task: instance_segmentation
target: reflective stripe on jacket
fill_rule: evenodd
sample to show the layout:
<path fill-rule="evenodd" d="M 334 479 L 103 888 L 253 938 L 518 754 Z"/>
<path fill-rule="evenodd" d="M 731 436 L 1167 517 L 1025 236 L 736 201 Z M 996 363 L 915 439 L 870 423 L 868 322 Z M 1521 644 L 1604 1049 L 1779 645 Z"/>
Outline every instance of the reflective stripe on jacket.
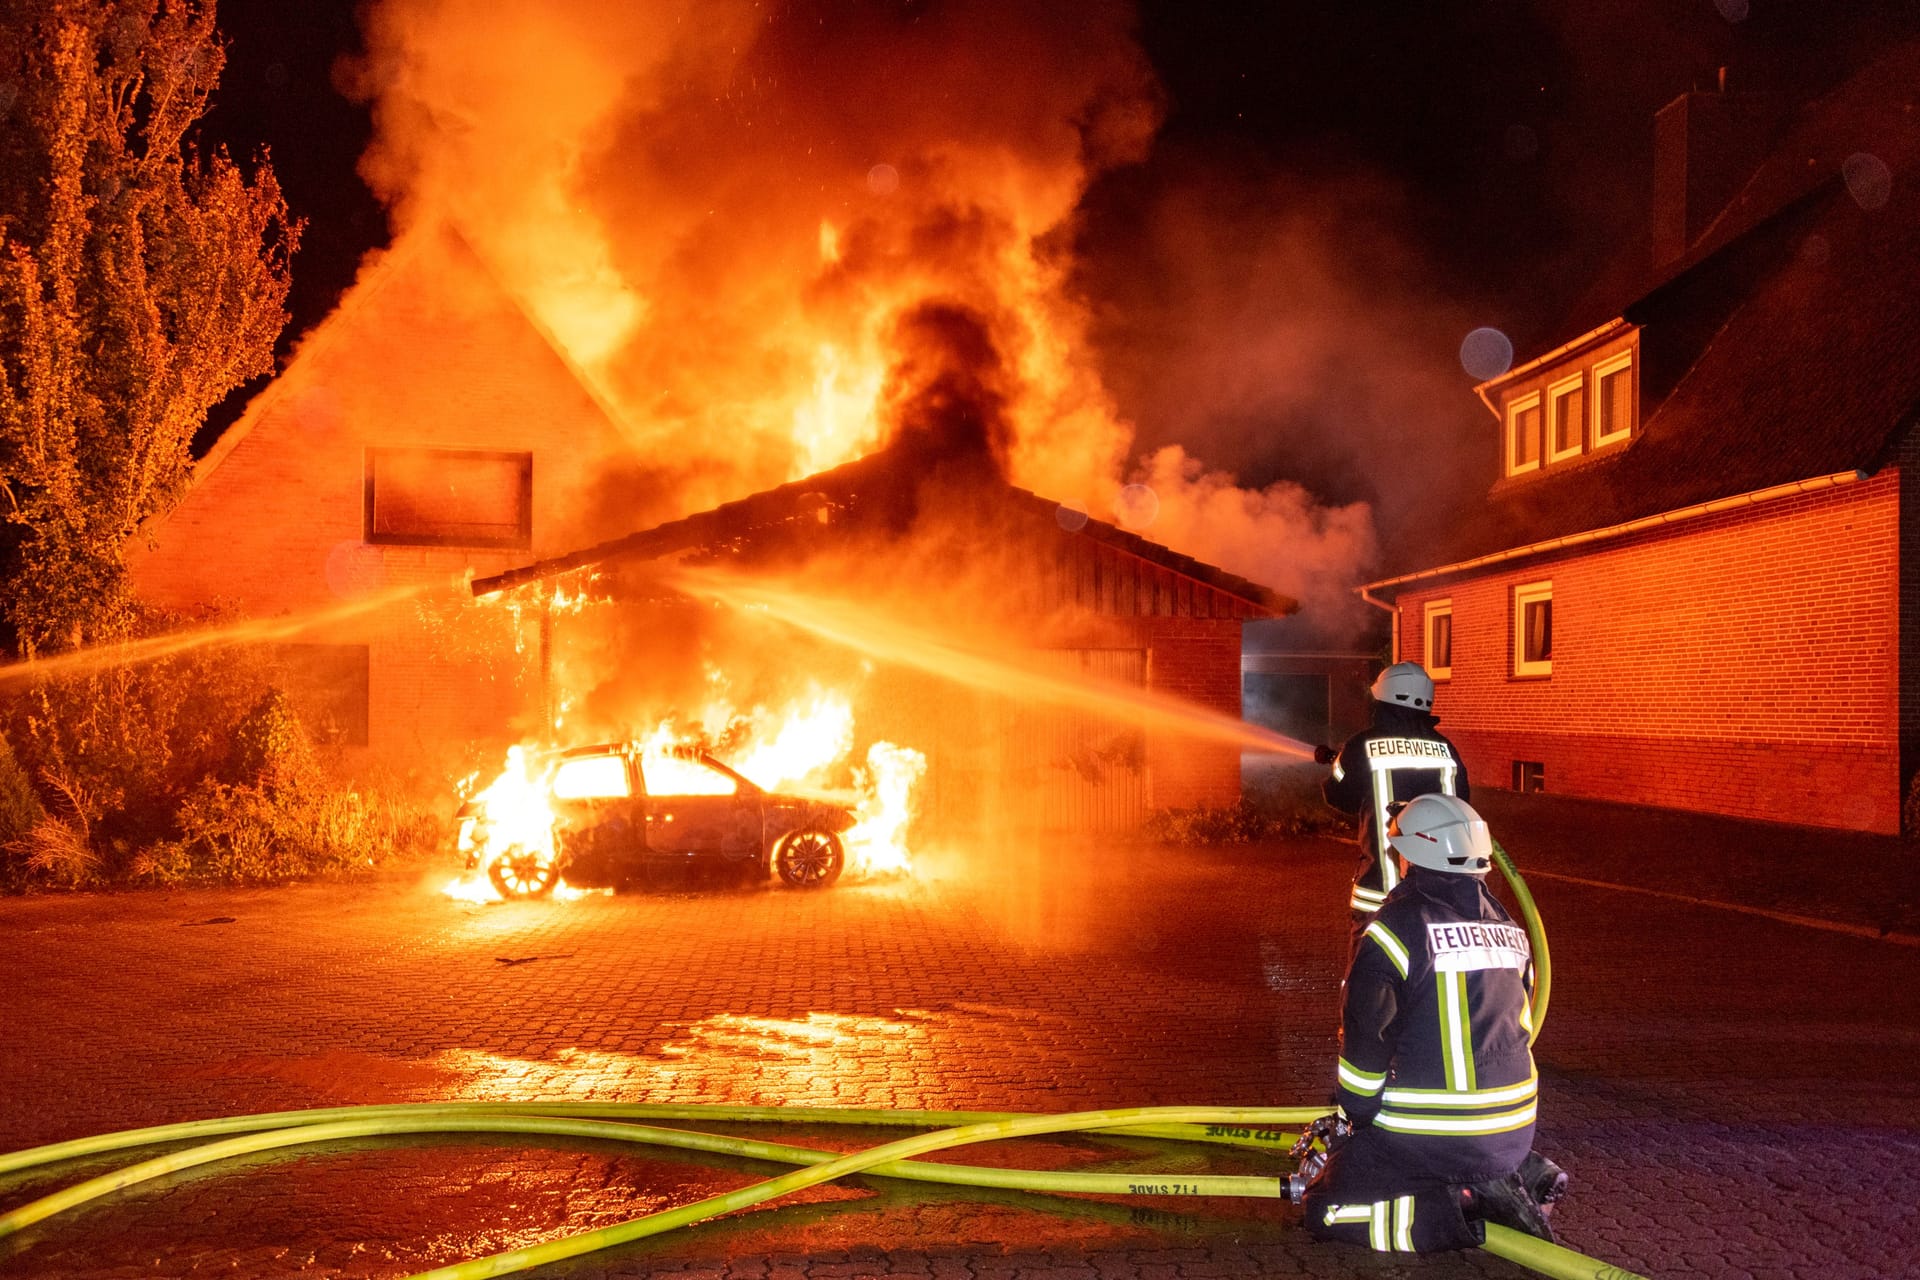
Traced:
<path fill-rule="evenodd" d="M 1527 935 L 1488 893 L 1480 877 L 1416 869 L 1389 894 L 1367 930 L 1349 971 L 1337 1076 L 1339 1102 L 1353 1119 L 1415 1142 L 1450 1141 L 1459 1144 L 1462 1170 L 1501 1163 L 1511 1147 L 1524 1157 L 1534 1127 L 1537 1077 L 1529 1044 L 1531 955 Z"/>
<path fill-rule="evenodd" d="M 1323 787 L 1323 797 L 1331 807 L 1359 816 L 1358 836 L 1362 851 L 1361 864 L 1353 880 L 1350 907 L 1363 915 L 1376 912 L 1400 879 L 1394 858 L 1383 855 L 1383 835 L 1391 820 L 1390 807 L 1420 795 L 1438 792 L 1471 800 L 1465 766 L 1455 746 L 1435 729 L 1436 719 L 1428 713 L 1385 703 L 1375 703 L 1373 724 L 1345 742 Z"/>

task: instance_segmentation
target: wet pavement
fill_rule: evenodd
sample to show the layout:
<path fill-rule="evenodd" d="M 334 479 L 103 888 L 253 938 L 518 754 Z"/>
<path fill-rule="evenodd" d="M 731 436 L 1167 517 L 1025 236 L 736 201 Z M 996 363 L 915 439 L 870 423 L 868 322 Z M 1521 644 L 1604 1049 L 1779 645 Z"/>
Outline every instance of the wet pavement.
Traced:
<path fill-rule="evenodd" d="M 447 874 L 370 884 L 0 900 L 6 1003 L 0 1046 L 0 1150 L 135 1126 L 246 1112 L 365 1103 L 529 1099 L 1045 1111 L 1158 1104 L 1309 1105 L 1329 1096 L 1349 845 L 1307 841 L 1208 849 L 1035 846 L 925 855 L 917 878 L 807 893 L 751 885 L 479 907 L 437 893 Z M 1541 1148 L 1571 1170 L 1575 1186 L 1555 1219 L 1567 1245 L 1647 1275 L 1782 1278 L 1903 1276 L 1920 1267 L 1920 946 L 1906 944 L 1911 905 L 1898 848 L 1756 824 L 1706 831 L 1672 815 L 1493 793 L 1481 805 L 1531 881 L 1553 941 L 1554 984 L 1543 1041 Z M 772 1166 L 574 1140 L 463 1137 L 348 1141 L 183 1173 L 49 1220 L 0 1245 L 0 1277 L 393 1277 L 633 1217 L 778 1173 Z M 1065 1199 L 871 1180 L 835 1187 L 539 1272 L 550 1277 L 685 1275 L 731 1280 L 1198 1280 L 1218 1276 L 1523 1276 L 1521 1269 L 1483 1254 L 1394 1260 L 1312 1242 L 1274 1201 Z M 1072 1137 L 953 1158 L 1052 1167 L 1280 1173 L 1264 1156 Z M 0 1179 L 0 1210 L 124 1159 Z M 901 1132 L 790 1127 L 754 1136 L 848 1150 Z M 1850 932 L 1777 918 L 1813 916 Z"/>

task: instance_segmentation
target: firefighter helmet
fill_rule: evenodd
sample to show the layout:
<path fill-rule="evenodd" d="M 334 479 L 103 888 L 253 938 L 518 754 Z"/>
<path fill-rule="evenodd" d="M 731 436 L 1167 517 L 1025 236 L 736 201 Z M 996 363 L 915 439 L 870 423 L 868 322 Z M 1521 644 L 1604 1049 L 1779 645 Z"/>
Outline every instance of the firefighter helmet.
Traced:
<path fill-rule="evenodd" d="M 1389 846 L 1410 865 L 1448 873 L 1475 875 L 1483 874 L 1491 867 L 1492 841 L 1487 824 L 1468 803 L 1454 796 L 1436 793 L 1417 796 L 1404 806 L 1388 829 Z"/>
<path fill-rule="evenodd" d="M 1392 664 L 1381 671 L 1372 684 L 1371 693 L 1374 700 L 1392 705 L 1404 705 L 1420 710 L 1431 710 L 1434 696 L 1434 684 L 1427 671 L 1418 663 L 1407 661 Z"/>

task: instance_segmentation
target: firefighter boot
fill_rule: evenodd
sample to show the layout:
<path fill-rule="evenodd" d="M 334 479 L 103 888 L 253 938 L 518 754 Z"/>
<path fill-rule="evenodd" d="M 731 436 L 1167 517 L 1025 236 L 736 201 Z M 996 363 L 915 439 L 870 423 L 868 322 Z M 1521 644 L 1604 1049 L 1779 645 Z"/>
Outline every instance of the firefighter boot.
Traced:
<path fill-rule="evenodd" d="M 1504 1226 L 1552 1243 L 1555 1238 L 1546 1216 L 1533 1198 L 1518 1172 L 1503 1179 L 1472 1183 L 1462 1189 L 1462 1210 L 1468 1221 L 1482 1220 Z"/>
<path fill-rule="evenodd" d="M 1520 1165 L 1518 1175 L 1544 1213 L 1550 1217 L 1555 1204 L 1565 1196 L 1568 1186 L 1568 1176 L 1562 1168 L 1533 1150 Z"/>

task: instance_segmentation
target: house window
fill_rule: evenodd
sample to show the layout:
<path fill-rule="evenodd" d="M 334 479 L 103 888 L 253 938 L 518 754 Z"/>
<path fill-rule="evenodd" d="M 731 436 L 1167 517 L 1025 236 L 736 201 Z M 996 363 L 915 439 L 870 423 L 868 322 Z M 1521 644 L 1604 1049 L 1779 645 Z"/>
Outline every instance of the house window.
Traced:
<path fill-rule="evenodd" d="M 368 448 L 365 466 L 365 540 L 372 544 L 520 548 L 530 548 L 532 540 L 532 457 L 531 453 L 401 448 Z"/>
<path fill-rule="evenodd" d="M 1584 372 L 1562 380 L 1549 388 L 1550 448 L 1549 461 L 1556 462 L 1580 454 L 1584 447 L 1587 410 L 1587 395 Z"/>
<path fill-rule="evenodd" d="M 1544 791 L 1544 766 L 1543 762 L 1514 760 L 1512 764 L 1513 782 L 1513 790 L 1524 793 Z"/>
<path fill-rule="evenodd" d="M 1450 679 L 1453 621 L 1451 599 L 1428 601 L 1424 607 L 1424 666 L 1433 679 Z"/>
<path fill-rule="evenodd" d="M 1513 639 L 1513 674 L 1518 677 L 1548 676 L 1552 671 L 1553 618 L 1552 582 L 1537 582 L 1518 587 L 1514 591 Z"/>
<path fill-rule="evenodd" d="M 1511 475 L 1533 470 L 1540 466 L 1542 453 L 1541 424 L 1541 397 L 1537 391 L 1508 402 L 1507 473 Z"/>
<path fill-rule="evenodd" d="M 1593 369 L 1595 392 L 1594 444 L 1596 448 L 1628 439 L 1633 432 L 1636 402 L 1633 379 L 1633 353 L 1629 349 L 1596 364 Z"/>

